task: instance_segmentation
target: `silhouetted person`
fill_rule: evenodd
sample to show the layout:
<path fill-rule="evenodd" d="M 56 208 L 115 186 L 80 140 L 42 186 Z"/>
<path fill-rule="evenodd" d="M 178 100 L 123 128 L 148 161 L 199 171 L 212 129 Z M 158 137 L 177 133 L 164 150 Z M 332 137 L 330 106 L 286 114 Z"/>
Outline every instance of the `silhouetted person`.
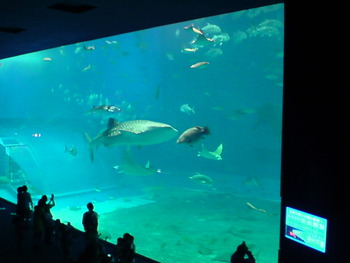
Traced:
<path fill-rule="evenodd" d="M 115 248 L 113 252 L 114 256 L 114 261 L 118 263 L 123 261 L 121 261 L 123 257 L 123 253 L 125 249 L 124 240 L 123 238 L 119 237 L 117 240 L 117 242 Z"/>
<path fill-rule="evenodd" d="M 87 245 L 91 244 L 92 243 L 96 243 L 98 238 L 98 230 L 97 232 L 98 226 L 98 214 L 94 211 L 94 207 L 92 203 L 88 203 L 87 206 L 88 211 L 84 213 L 82 223 L 84 227 L 86 238 Z"/>
<path fill-rule="evenodd" d="M 237 247 L 237 249 L 231 257 L 230 263 L 254 263 L 256 262 L 255 259 L 252 254 L 248 249 L 248 248 L 243 240 L 242 244 Z"/>
<path fill-rule="evenodd" d="M 128 233 L 125 233 L 123 236 L 123 246 L 124 248 L 122 254 L 121 261 L 119 262 L 124 263 L 132 263 L 134 260 L 135 255 L 136 251 L 134 241 L 134 237 Z"/>
<path fill-rule="evenodd" d="M 51 212 L 51 208 L 55 206 L 54 195 L 52 194 L 50 199 L 48 203 L 48 197 L 45 195 L 43 195 L 41 199 L 43 203 L 45 220 L 45 244 L 47 244 L 48 245 L 53 243 L 53 239 L 54 225 L 53 217 Z"/>
<path fill-rule="evenodd" d="M 44 209 L 45 204 L 44 200 L 40 199 L 37 206 L 34 207 L 33 220 L 34 248 L 39 248 L 41 245 L 42 241 L 45 231 L 45 221 L 46 221 Z"/>
<path fill-rule="evenodd" d="M 16 213 L 18 217 L 22 218 L 26 225 L 29 225 L 31 220 L 32 214 L 33 204 L 31 196 L 26 185 L 17 188 L 17 202 Z"/>

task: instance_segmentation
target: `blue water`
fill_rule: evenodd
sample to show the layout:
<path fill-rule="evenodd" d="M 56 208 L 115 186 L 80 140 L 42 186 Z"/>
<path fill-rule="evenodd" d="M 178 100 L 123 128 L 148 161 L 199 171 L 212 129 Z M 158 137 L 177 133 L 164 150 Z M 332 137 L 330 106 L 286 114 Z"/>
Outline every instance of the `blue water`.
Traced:
<path fill-rule="evenodd" d="M 231 212 L 230 208 L 225 209 L 228 199 L 241 215 L 239 222 L 248 229 L 260 221 L 261 227 L 273 228 L 271 238 L 275 252 L 267 253 L 263 241 L 252 240 L 259 262 L 276 262 L 278 244 L 280 163 L 281 143 L 283 76 L 283 5 L 274 5 L 169 25 L 121 35 L 64 46 L 11 58 L 0 61 L 0 137 L 15 139 L 21 147 L 7 146 L 7 153 L 15 164 L 16 171 L 1 169 L 1 176 L 10 177 L 11 171 L 18 180 L 12 184 L 25 182 L 38 194 L 54 193 L 61 195 L 83 192 L 87 189 L 95 189 L 101 200 L 101 191 L 108 188 L 108 199 L 113 191 L 114 198 L 144 195 L 156 203 L 182 201 L 187 204 L 179 214 L 191 213 L 191 200 L 197 200 L 199 192 L 208 194 L 200 199 L 203 204 L 208 197 L 207 211 L 218 209 L 223 216 L 222 225 L 228 225 L 225 214 Z M 120 165 L 124 147 L 116 146 L 109 149 L 102 146 L 95 150 L 95 161 L 90 162 L 88 142 L 84 134 L 94 137 L 105 129 L 108 121 L 112 117 L 121 122 L 129 120 L 144 119 L 170 124 L 181 133 L 190 127 L 207 125 L 212 133 L 192 147 L 176 143 L 176 138 L 160 144 L 131 148 L 134 159 L 143 165 L 150 161 L 151 165 L 162 172 L 144 176 L 120 174 L 113 166 Z M 191 43 L 199 34 L 183 28 L 192 23 L 198 29 L 202 28 L 206 37 L 218 40 L 187 54 L 184 48 L 197 48 Z M 196 156 L 203 143 L 211 152 L 223 143 L 222 160 L 218 161 Z M 122 111 L 115 113 L 87 114 L 93 107 L 99 105 L 117 105 Z M 243 230 L 230 239 L 230 253 L 246 234 L 247 239 L 256 237 Z M 207 175 L 213 180 L 213 185 L 203 185 L 188 178 L 197 173 Z M 200 258 L 193 258 L 205 262 L 218 258 L 219 252 L 199 252 Z M 249 209 L 244 203 L 254 201 L 257 208 L 274 210 L 267 215 Z M 221 32 L 212 33 L 203 29 L 209 24 L 220 27 Z M 186 103 L 194 110 L 195 114 L 182 112 L 179 108 Z M 210 63 L 204 67 L 190 68 L 193 64 L 204 61 Z M 147 248 L 144 253 L 159 259 L 160 255 Z M 74 146 L 77 150 L 77 155 L 69 154 L 65 149 Z M 180 255 L 174 255 L 170 262 L 181 262 Z M 146 217 L 153 214 L 151 208 L 144 211 Z M 223 195 L 228 198 L 220 204 Z M 169 212 L 165 206 L 163 216 Z M 214 231 L 212 235 L 225 235 Z M 166 225 L 166 218 L 159 225 Z M 78 200 L 74 196 L 74 206 Z M 246 213 L 253 213 L 250 218 Z M 190 226 L 195 230 L 196 224 Z"/>

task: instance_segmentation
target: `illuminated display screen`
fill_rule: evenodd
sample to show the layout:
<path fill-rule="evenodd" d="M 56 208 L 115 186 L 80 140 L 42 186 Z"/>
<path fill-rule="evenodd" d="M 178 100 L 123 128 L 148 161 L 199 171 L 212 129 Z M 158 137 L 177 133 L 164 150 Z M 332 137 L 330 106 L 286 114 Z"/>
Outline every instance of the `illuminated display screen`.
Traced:
<path fill-rule="evenodd" d="M 327 219 L 308 213 L 290 207 L 286 207 L 286 221 L 285 236 L 290 239 L 319 251 L 325 253 L 326 249 L 327 225 Z"/>

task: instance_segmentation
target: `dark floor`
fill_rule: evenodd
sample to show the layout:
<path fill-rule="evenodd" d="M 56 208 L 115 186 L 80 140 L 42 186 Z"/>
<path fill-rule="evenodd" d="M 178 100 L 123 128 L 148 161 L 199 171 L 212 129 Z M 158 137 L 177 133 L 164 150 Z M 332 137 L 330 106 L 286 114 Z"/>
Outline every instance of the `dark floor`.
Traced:
<path fill-rule="evenodd" d="M 0 262 L 3 263 L 63 263 L 63 254 L 60 245 L 44 245 L 40 248 L 33 248 L 33 236 L 32 229 L 28 227 L 24 229 L 22 246 L 18 246 L 18 238 L 16 238 L 15 226 L 12 222 L 15 215 L 16 206 L 4 199 L 0 197 Z M 76 262 L 83 251 L 85 247 L 84 233 L 78 230 L 73 229 L 73 241 L 70 250 L 70 258 L 69 262 Z M 157 262 L 137 254 L 135 259 L 135 263 L 157 263 Z M 107 254 L 113 252 L 114 245 L 108 242 L 99 240 Z"/>

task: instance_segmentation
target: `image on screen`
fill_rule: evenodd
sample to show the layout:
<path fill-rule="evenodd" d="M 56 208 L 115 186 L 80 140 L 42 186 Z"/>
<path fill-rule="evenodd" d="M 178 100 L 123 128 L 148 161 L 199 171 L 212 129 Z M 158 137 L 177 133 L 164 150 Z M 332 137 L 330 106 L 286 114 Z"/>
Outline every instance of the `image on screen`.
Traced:
<path fill-rule="evenodd" d="M 308 213 L 290 207 L 286 207 L 286 220 L 285 237 L 322 252 L 325 253 L 326 251 L 327 223 L 327 219 Z"/>
<path fill-rule="evenodd" d="M 88 202 L 92 202 L 99 217 L 99 232 L 101 238 L 113 243 L 126 232 L 132 234 L 138 253 L 162 262 L 197 263 L 228 262 L 239 244 L 244 240 L 259 263 L 277 263 L 279 242 L 280 206 L 280 176 L 283 79 L 284 5 L 279 4 L 197 19 L 59 47 L 0 60 L 0 196 L 16 202 L 16 188 L 26 184 L 35 204 L 42 195 L 55 195 L 56 205 L 51 210 L 54 217 L 83 231 L 81 220 Z"/>

